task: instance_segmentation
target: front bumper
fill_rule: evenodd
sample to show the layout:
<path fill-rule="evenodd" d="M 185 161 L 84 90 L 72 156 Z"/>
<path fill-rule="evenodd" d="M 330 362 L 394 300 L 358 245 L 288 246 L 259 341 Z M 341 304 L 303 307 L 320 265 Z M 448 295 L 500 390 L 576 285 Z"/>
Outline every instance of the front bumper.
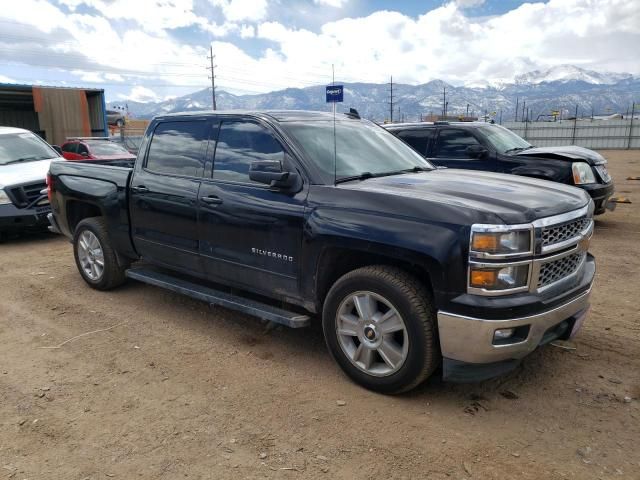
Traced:
<path fill-rule="evenodd" d="M 613 181 L 606 184 L 594 184 L 580 185 L 579 187 L 586 191 L 591 197 L 595 206 L 594 214 L 603 214 L 607 206 L 608 200 L 614 192 L 615 188 Z"/>
<path fill-rule="evenodd" d="M 577 289 L 567 300 L 539 313 L 495 319 L 483 317 L 470 316 L 443 311 L 438 312 L 438 325 L 441 349 L 443 357 L 443 378 L 449 381 L 481 381 L 507 372 L 515 368 L 523 358 L 540 346 L 557 339 L 565 339 L 573 337 L 581 326 L 588 312 L 594 271 L 582 280 L 588 282 L 587 289 Z M 494 339 L 496 329 L 515 329 L 516 334 L 506 341 Z"/>
<path fill-rule="evenodd" d="M 49 224 L 47 218 L 47 214 L 51 212 L 51 207 L 48 205 L 36 206 L 32 208 L 27 208 L 21 209 L 12 204 L 4 204 L 0 206 L 0 232 L 13 232 L 31 229 L 35 229 L 46 228 Z"/>

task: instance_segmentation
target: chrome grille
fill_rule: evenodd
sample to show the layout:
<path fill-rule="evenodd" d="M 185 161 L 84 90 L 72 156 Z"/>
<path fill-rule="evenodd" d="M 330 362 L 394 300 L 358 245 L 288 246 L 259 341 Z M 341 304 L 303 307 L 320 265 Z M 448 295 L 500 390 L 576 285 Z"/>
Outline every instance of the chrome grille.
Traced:
<path fill-rule="evenodd" d="M 578 252 L 541 265 L 538 280 L 538 288 L 546 286 L 574 273 L 579 267 L 587 252 Z"/>
<path fill-rule="evenodd" d="M 586 229 L 591 221 L 589 218 L 583 217 L 561 225 L 556 225 L 544 228 L 542 231 L 542 245 L 544 246 L 553 245 L 578 236 L 584 229 Z"/>

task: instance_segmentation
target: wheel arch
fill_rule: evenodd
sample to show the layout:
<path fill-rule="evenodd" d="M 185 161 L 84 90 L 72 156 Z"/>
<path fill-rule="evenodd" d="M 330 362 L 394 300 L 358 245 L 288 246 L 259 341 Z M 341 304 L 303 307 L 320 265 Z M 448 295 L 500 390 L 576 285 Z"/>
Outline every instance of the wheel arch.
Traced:
<path fill-rule="evenodd" d="M 349 272 L 362 267 L 376 265 L 392 266 L 400 268 L 416 277 L 435 297 L 434 284 L 441 278 L 442 270 L 440 263 L 432 257 L 419 254 L 413 251 L 397 248 L 390 249 L 383 246 L 373 246 L 369 244 L 365 246 L 327 246 L 320 252 L 314 274 L 314 291 L 318 311 L 320 311 L 325 298 L 332 285 L 341 277 Z"/>

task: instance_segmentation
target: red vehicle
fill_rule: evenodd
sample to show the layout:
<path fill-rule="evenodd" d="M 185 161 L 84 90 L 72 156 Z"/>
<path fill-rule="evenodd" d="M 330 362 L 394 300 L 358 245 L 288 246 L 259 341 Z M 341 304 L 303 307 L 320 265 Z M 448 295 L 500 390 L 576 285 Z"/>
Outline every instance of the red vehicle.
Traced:
<path fill-rule="evenodd" d="M 70 139 L 61 146 L 62 154 L 64 158 L 71 161 L 90 160 L 99 160 L 103 161 L 118 160 L 135 160 L 136 157 L 120 145 L 103 138 L 79 138 L 75 139 Z"/>

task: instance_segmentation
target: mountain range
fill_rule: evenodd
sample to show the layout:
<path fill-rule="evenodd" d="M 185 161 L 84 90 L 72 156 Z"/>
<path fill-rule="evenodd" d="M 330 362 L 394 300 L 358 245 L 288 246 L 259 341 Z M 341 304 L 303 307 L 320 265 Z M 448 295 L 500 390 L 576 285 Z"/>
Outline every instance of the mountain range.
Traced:
<path fill-rule="evenodd" d="M 510 82 L 492 82 L 468 84 L 464 86 L 454 86 L 440 80 L 433 80 L 421 85 L 393 84 L 394 121 L 415 121 L 431 114 L 440 115 L 443 110 L 443 97 L 447 103 L 447 115 L 481 116 L 486 113 L 502 121 L 514 120 L 518 106 L 518 119 L 522 118 L 523 110 L 531 120 L 550 115 L 552 111 L 562 111 L 564 116 L 573 116 L 578 106 L 578 116 L 603 115 L 618 113 L 626 114 L 634 101 L 640 103 L 640 77 L 624 73 L 601 73 L 571 65 L 563 65 L 546 70 L 536 70 L 516 77 Z M 216 100 L 218 109 L 242 109 L 253 110 L 276 109 L 295 109 L 330 110 L 325 101 L 325 84 L 303 88 L 292 88 L 255 95 L 236 95 L 217 89 Z M 390 119 L 390 85 L 371 83 L 344 83 L 344 103 L 338 105 L 338 111 L 356 108 L 363 117 L 377 121 Z M 184 96 L 160 102 L 127 102 L 130 115 L 136 118 L 150 118 L 156 115 L 184 111 L 211 110 L 211 89 L 205 89 Z M 124 102 L 110 102 L 109 107 L 122 106 Z"/>

